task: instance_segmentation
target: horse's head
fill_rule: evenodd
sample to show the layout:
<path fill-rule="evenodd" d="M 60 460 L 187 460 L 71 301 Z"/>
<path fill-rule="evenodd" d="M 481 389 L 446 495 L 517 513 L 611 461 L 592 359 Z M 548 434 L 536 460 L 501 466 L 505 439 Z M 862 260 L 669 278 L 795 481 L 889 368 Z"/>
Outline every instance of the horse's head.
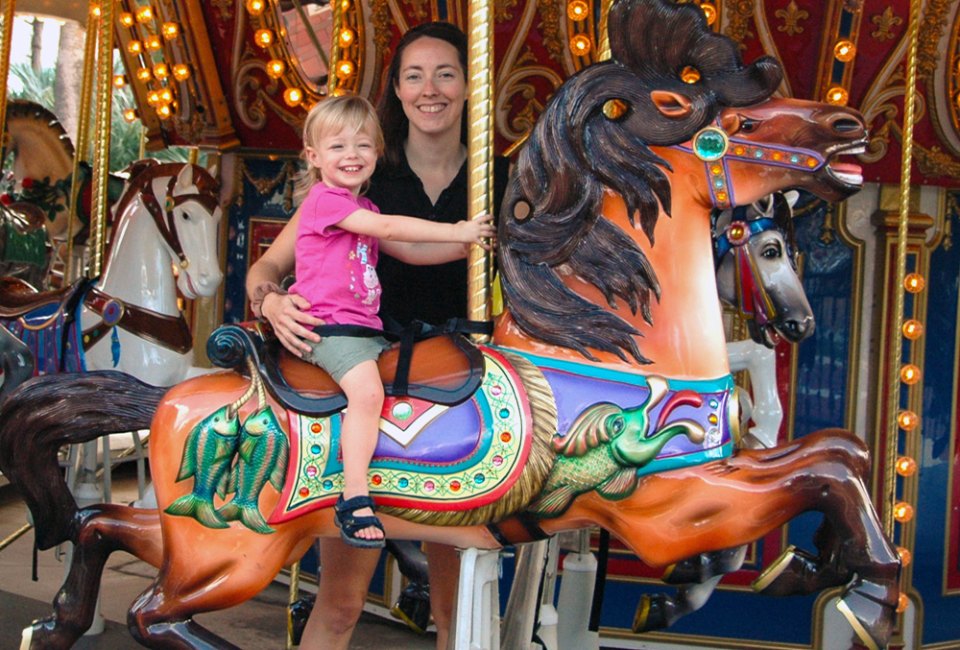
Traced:
<path fill-rule="evenodd" d="M 798 342 L 812 334 L 814 329 L 814 316 L 797 273 L 793 255 L 791 198 L 777 192 L 753 204 L 719 212 L 713 230 L 717 270 L 717 286 L 721 300 L 737 308 L 746 318 L 751 337 L 757 342 L 773 348 L 777 333 L 792 342 Z"/>
<path fill-rule="evenodd" d="M 176 240 L 181 245 L 180 253 L 172 249 L 179 261 L 178 287 L 185 297 L 212 296 L 222 280 L 218 251 L 218 226 L 221 216 L 216 182 L 208 172 L 202 168 L 191 164 L 185 164 L 171 184 L 165 203 L 165 210 L 176 231 Z"/>

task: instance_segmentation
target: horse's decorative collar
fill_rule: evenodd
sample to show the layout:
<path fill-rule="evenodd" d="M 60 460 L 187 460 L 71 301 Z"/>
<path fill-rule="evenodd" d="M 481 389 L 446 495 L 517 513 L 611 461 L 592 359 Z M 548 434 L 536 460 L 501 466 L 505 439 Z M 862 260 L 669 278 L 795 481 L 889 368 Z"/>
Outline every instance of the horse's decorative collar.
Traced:
<path fill-rule="evenodd" d="M 815 172 L 826 164 L 826 159 L 816 151 L 804 148 L 755 143 L 748 140 L 728 135 L 718 124 L 708 126 L 695 134 L 689 143 L 675 145 L 676 148 L 692 153 L 704 161 L 713 204 L 717 209 L 727 209 L 736 204 L 728 166 L 729 160 Z"/>
<path fill-rule="evenodd" d="M 184 354 L 192 349 L 193 343 L 191 332 L 183 316 L 170 316 L 121 301 L 105 293 L 92 286 L 85 296 L 82 303 L 100 316 L 102 322 L 83 331 L 82 340 L 84 349 L 88 349 L 101 339 L 116 326 L 120 327 L 139 337 L 149 340 L 180 354 Z"/>

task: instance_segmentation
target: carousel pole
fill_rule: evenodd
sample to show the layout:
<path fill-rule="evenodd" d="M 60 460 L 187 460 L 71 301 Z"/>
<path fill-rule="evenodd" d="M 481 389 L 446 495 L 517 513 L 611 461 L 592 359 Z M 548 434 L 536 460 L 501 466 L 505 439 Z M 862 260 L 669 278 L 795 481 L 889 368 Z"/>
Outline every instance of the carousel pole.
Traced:
<path fill-rule="evenodd" d="M 78 215 L 78 203 L 83 181 L 80 174 L 81 163 L 86 159 L 89 153 L 90 125 L 90 107 L 92 103 L 92 93 L 94 78 L 96 71 L 96 56 L 97 32 L 91 29 L 95 12 L 91 9 L 85 39 L 83 76 L 81 86 L 81 96 L 79 102 L 75 153 L 72 172 L 67 229 L 67 248 L 64 272 L 64 283 L 68 284 L 83 274 L 82 259 L 74 266 L 74 225 Z"/>
<path fill-rule="evenodd" d="M 468 36 L 469 46 L 468 117 L 468 216 L 473 218 L 496 212 L 493 203 L 493 141 L 494 137 L 493 76 L 494 51 L 492 2 L 485 0 L 472 0 L 469 5 L 470 9 Z M 490 286 L 491 253 L 476 245 L 471 245 L 468 256 L 468 316 L 471 320 L 488 321 L 491 316 L 490 299 Z M 485 335 L 473 335 L 477 342 L 486 342 L 490 338 Z"/>
<path fill-rule="evenodd" d="M 891 360 L 889 366 L 887 418 L 886 461 L 884 465 L 884 529 L 889 539 L 895 539 L 895 505 L 897 501 L 897 475 L 896 468 L 900 454 L 899 418 L 902 381 L 900 371 L 903 360 L 903 343 L 902 336 L 905 301 L 903 288 L 906 276 L 907 253 L 914 129 L 915 124 L 917 93 L 917 58 L 922 0 L 910 0 L 910 11 L 902 136 L 902 150 L 900 192 L 896 253 L 897 257 L 894 312 L 891 330 L 893 335 Z M 906 605 L 904 582 L 909 582 L 905 572 L 901 572 L 901 600 L 897 612 L 902 612 Z M 905 436 L 918 436 L 918 428 L 905 432 Z M 908 441 L 904 448 L 912 447 Z"/>
<path fill-rule="evenodd" d="M 15 10 L 15 0 L 2 0 L 2 10 L 0 30 L 0 71 L 3 71 L 0 75 L 0 134 L 6 134 L 5 127 L 7 92 L 7 78 L 10 66 L 10 53 L 12 37 L 12 32 Z"/>
<path fill-rule="evenodd" d="M 92 173 L 93 185 L 93 201 L 91 218 L 93 222 L 93 251 L 91 257 L 89 277 L 97 277 L 101 271 L 105 238 L 105 230 L 109 207 L 108 202 L 109 154 L 111 135 L 111 128 L 113 49 L 113 19 L 114 9 L 113 2 L 109 0 L 99 5 L 98 42 L 97 56 L 95 133 L 96 135 Z"/>

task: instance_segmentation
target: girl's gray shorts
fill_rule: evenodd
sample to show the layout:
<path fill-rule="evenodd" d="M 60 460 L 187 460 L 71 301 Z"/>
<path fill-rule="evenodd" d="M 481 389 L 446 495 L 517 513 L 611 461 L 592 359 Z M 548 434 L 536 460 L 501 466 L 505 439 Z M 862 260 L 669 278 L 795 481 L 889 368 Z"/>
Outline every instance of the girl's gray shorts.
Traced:
<path fill-rule="evenodd" d="M 376 360 L 383 351 L 390 347 L 390 343 L 382 337 L 330 336 L 322 338 L 318 343 L 307 341 L 313 350 L 302 358 L 307 361 L 319 366 L 327 371 L 338 384 L 347 372 L 362 362 L 369 360 Z"/>

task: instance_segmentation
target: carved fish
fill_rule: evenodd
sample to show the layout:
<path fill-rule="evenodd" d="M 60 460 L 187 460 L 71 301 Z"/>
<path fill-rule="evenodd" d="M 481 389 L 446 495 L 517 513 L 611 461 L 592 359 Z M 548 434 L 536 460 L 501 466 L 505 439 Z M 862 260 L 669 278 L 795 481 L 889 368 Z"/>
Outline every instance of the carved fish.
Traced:
<path fill-rule="evenodd" d="M 625 409 L 615 404 L 603 402 L 591 406 L 578 416 L 567 435 L 554 440 L 554 448 L 558 455 L 555 464 L 539 498 L 530 506 L 530 510 L 544 517 L 559 517 L 576 495 L 595 489 L 606 498 L 614 500 L 623 498 L 633 492 L 638 482 L 637 469 L 654 459 L 665 444 L 675 436 L 683 434 L 695 442 L 703 441 L 705 431 L 697 422 L 680 420 L 659 427 L 670 410 L 682 404 L 701 404 L 700 397 L 693 393 L 675 395 L 661 413 L 658 423 L 650 423 L 649 411 L 663 400 L 668 391 L 666 382 L 660 377 L 649 377 L 650 395 L 638 407 Z"/>
<path fill-rule="evenodd" d="M 279 492 L 282 488 L 289 457 L 289 447 L 286 435 L 280 426 L 271 407 L 267 406 L 247 419 L 243 425 L 239 449 L 240 459 L 231 472 L 227 492 L 235 492 L 234 498 L 217 511 L 225 521 L 238 520 L 253 531 L 265 534 L 274 532 L 261 515 L 258 503 L 260 492 L 268 480 Z"/>
<path fill-rule="evenodd" d="M 197 424 L 187 438 L 177 478 L 178 482 L 194 476 L 194 486 L 191 493 L 179 498 L 168 506 L 164 512 L 173 515 L 193 517 L 203 525 L 212 528 L 225 528 L 229 526 L 214 509 L 213 498 L 215 493 L 224 496 L 230 467 L 237 450 L 240 423 L 235 414 L 231 417 L 225 405 Z"/>

